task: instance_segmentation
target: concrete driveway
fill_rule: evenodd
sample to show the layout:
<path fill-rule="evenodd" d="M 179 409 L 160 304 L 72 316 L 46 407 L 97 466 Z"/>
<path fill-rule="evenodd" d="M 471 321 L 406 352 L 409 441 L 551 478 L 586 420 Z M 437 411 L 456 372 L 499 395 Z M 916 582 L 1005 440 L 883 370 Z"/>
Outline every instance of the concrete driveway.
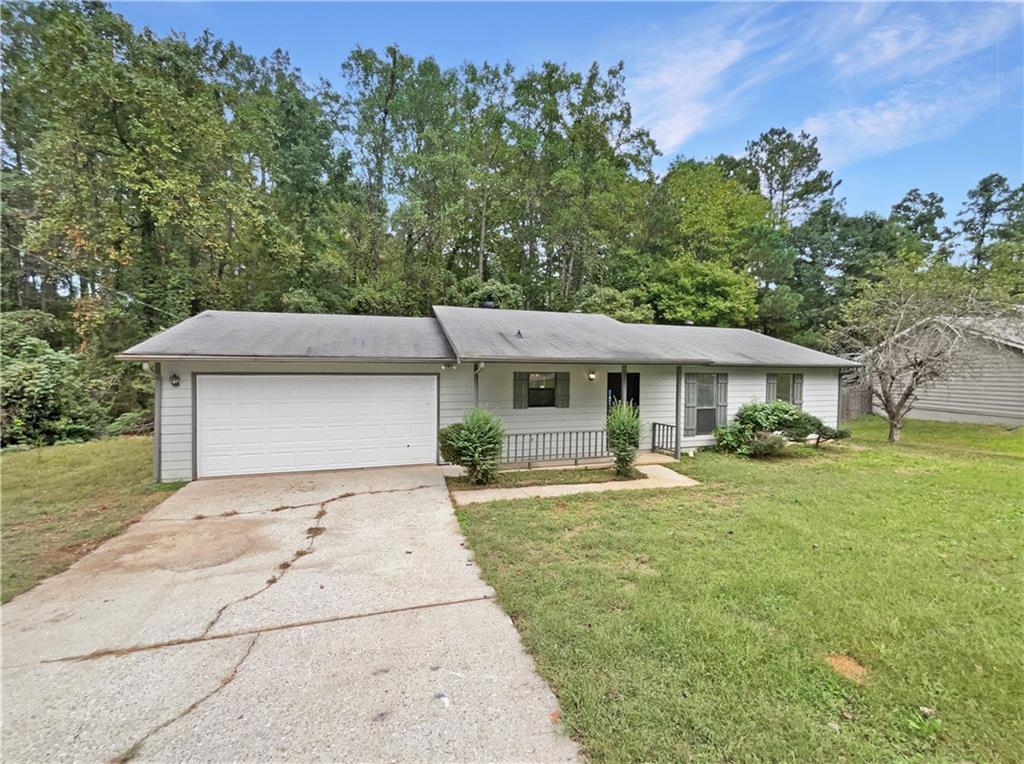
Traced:
<path fill-rule="evenodd" d="M 463 544 L 439 467 L 415 467 L 222 479 L 192 483 L 71 568 L 4 606 L 3 621 L 3 754 L 5 761 L 79 760 L 226 761 L 344 760 L 553 761 L 576 759 L 578 749 L 556 726 L 556 699 L 535 672 L 508 617 L 500 609 Z"/>

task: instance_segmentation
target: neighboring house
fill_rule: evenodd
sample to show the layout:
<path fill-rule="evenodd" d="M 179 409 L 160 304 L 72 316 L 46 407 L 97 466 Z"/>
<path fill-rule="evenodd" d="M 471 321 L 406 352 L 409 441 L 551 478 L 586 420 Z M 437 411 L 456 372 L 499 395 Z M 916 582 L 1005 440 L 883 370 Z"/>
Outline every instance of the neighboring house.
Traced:
<path fill-rule="evenodd" d="M 907 417 L 914 419 L 986 423 L 1016 426 L 1024 425 L 1024 319 L 1014 317 L 994 320 L 970 322 L 968 326 L 970 336 L 964 354 L 967 360 L 945 379 L 922 387 L 917 393 L 917 398 Z"/>
<path fill-rule="evenodd" d="M 609 400 L 624 398 L 637 404 L 643 425 L 641 448 L 673 452 L 714 443 L 713 428 L 726 423 L 745 402 L 781 399 L 791 401 L 833 426 L 837 424 L 840 369 L 852 362 L 743 329 L 625 324 L 602 315 L 437 306 L 431 318 L 285 314 L 208 311 L 184 321 L 122 353 L 120 360 L 146 361 L 156 377 L 156 476 L 163 481 L 215 476 L 438 462 L 437 431 L 478 404 L 503 418 L 507 431 L 505 462 L 587 458 L 607 454 L 604 429 Z"/>

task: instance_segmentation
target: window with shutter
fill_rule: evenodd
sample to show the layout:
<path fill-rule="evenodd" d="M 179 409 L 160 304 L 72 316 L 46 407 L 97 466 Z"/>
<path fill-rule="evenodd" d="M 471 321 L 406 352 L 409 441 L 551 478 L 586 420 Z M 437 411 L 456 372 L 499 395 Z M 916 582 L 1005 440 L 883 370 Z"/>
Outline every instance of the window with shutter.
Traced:
<path fill-rule="evenodd" d="M 798 407 L 802 407 L 803 399 L 803 373 L 767 373 L 766 378 L 766 401 L 771 402 L 779 400 L 791 403 Z"/>
<path fill-rule="evenodd" d="M 717 406 L 717 393 L 718 375 L 713 373 L 697 373 L 688 376 L 688 387 L 690 382 L 689 378 L 693 377 L 694 399 L 693 411 L 694 426 L 692 435 L 705 435 L 712 434 L 717 424 L 718 415 Z"/>
<path fill-rule="evenodd" d="M 570 406 L 570 372 L 513 372 L 513 384 L 514 408 L 547 408 L 551 407 L 566 408 Z"/>

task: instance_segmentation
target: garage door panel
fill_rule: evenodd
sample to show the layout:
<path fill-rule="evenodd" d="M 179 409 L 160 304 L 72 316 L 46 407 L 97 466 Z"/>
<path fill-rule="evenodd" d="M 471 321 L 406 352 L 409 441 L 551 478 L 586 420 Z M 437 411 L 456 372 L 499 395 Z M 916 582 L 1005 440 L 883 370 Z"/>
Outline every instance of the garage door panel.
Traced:
<path fill-rule="evenodd" d="M 427 463 L 435 462 L 437 425 L 436 378 L 432 375 L 198 375 L 196 379 L 197 475 L 204 476 Z"/>

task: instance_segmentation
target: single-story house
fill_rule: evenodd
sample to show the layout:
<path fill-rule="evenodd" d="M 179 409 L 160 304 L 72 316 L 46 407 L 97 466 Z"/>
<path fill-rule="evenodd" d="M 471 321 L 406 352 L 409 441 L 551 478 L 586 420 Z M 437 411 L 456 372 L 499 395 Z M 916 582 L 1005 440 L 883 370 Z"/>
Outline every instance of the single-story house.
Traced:
<path fill-rule="evenodd" d="M 604 427 L 609 401 L 623 398 L 637 404 L 642 422 L 641 448 L 673 453 L 714 443 L 713 429 L 726 423 L 745 402 L 781 399 L 795 403 L 832 426 L 837 426 L 840 370 L 853 362 L 743 329 L 626 324 L 604 315 L 436 306 L 430 318 L 205 311 L 123 352 L 118 359 L 145 362 L 156 376 L 155 475 L 165 481 L 218 476 L 439 462 L 438 431 L 478 404 L 503 418 L 507 431 L 504 461 L 511 463 L 607 456 Z"/>
<path fill-rule="evenodd" d="M 1024 315 L 1005 318 L 962 322 L 966 331 L 966 345 L 962 353 L 963 361 L 944 378 L 920 388 L 912 407 L 907 416 L 912 419 L 970 422 L 1016 426 L 1024 425 Z"/>

